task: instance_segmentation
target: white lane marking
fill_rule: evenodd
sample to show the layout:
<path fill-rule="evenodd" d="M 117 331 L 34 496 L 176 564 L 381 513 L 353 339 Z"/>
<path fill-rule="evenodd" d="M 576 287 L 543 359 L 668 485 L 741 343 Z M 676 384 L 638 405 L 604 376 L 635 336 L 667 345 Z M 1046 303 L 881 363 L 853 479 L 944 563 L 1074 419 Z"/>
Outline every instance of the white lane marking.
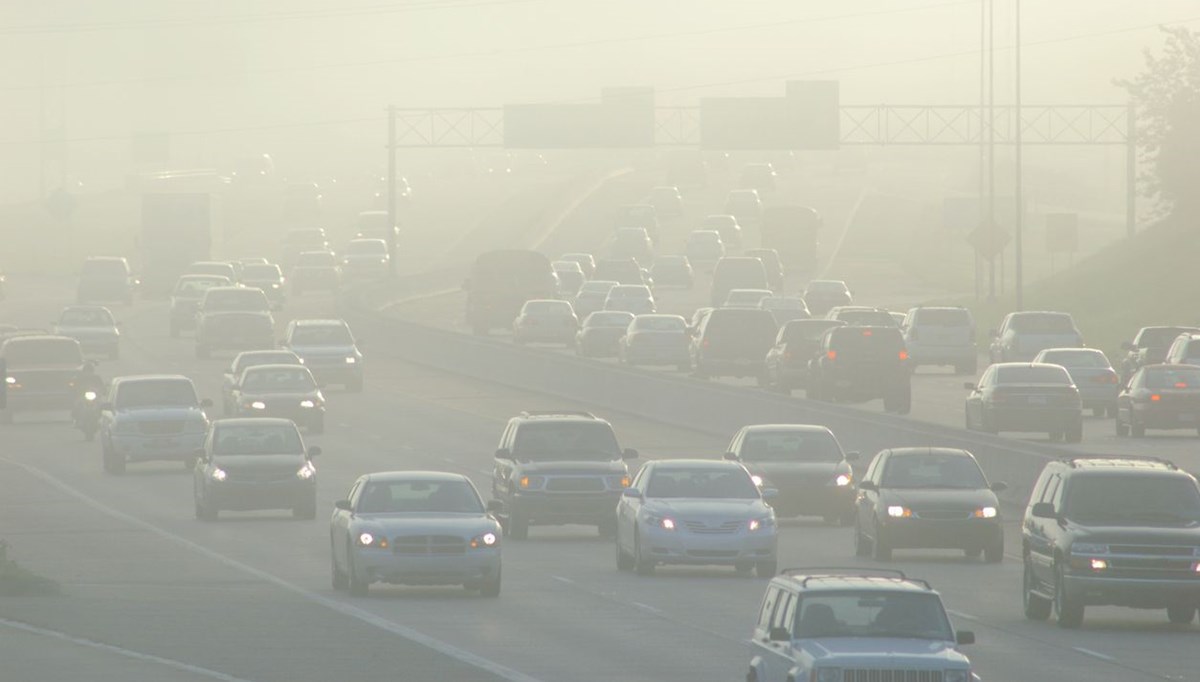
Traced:
<path fill-rule="evenodd" d="M 958 611 L 947 609 L 947 613 L 959 618 L 972 621 L 978 621 L 981 619 L 978 617 L 973 615 Z"/>
<path fill-rule="evenodd" d="M 1101 653 L 1096 651 L 1081 647 L 1072 647 L 1072 649 L 1080 653 L 1106 661 L 1115 661 L 1116 659 L 1112 656 Z"/>
<path fill-rule="evenodd" d="M 115 654 L 123 657 L 143 661 L 225 682 L 250 682 L 242 678 L 235 677 L 216 671 L 175 660 L 164 658 L 74 636 L 61 632 L 6 619 L 0 619 L 1 626 L 90 648 Z"/>
<path fill-rule="evenodd" d="M 631 602 L 631 604 L 638 608 L 658 614 L 665 613 L 660 609 L 655 607 L 644 603 L 638 602 Z"/>
<path fill-rule="evenodd" d="M 550 577 L 555 580 L 563 583 L 570 584 L 574 584 L 574 581 L 566 577 L 554 575 Z"/>
<path fill-rule="evenodd" d="M 440 640 L 347 603 L 321 595 L 262 570 L 236 560 L 181 536 L 100 502 L 39 468 L 7 458 L 0 458 L 4 462 L 17 466 L 63 492 L 112 517 L 135 526 L 234 569 L 238 570 L 301 596 L 319 605 L 419 644 L 458 661 L 475 667 L 512 682 L 541 682 L 535 678 Z"/>

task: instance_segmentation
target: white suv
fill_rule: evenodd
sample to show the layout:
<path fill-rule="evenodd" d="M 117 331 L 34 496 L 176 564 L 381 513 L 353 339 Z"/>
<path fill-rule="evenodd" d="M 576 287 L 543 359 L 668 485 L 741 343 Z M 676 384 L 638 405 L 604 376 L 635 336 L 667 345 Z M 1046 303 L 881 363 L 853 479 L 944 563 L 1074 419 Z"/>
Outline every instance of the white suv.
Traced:
<path fill-rule="evenodd" d="M 914 368 L 923 365 L 952 365 L 956 374 L 967 374 L 974 375 L 977 371 L 978 351 L 976 345 L 976 334 L 975 323 L 968 309 L 960 307 L 916 307 L 908 311 L 902 326 L 910 359 L 910 366 Z"/>
<path fill-rule="evenodd" d="M 973 631 L 953 631 L 938 593 L 923 580 L 909 579 L 899 570 L 851 569 L 788 569 L 770 581 L 750 643 L 752 655 L 746 679 L 755 682 L 833 682 L 879 680 L 919 680 L 923 682 L 970 682 L 979 678 L 972 672 L 970 661 L 956 647 L 975 642 Z"/>

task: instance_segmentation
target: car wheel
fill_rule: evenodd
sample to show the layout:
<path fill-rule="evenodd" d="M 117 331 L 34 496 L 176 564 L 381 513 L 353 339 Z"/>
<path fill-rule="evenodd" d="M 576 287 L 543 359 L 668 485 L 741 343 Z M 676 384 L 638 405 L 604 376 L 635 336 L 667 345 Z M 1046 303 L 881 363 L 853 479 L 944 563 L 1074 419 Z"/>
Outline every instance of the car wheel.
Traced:
<path fill-rule="evenodd" d="M 614 544 L 616 548 L 615 552 L 616 558 L 616 566 L 618 571 L 628 571 L 633 569 L 635 564 L 634 558 L 629 556 L 622 548 L 618 539 Z"/>
<path fill-rule="evenodd" d="M 347 547 L 347 578 L 349 591 L 351 596 L 360 597 L 364 597 L 368 595 L 369 591 L 369 585 L 358 573 L 354 565 L 354 555 L 352 547 Z"/>
<path fill-rule="evenodd" d="M 1194 620 L 1197 609 L 1194 605 L 1180 604 L 1167 607 L 1167 613 L 1169 622 L 1173 624 L 1182 625 L 1190 624 Z"/>
<path fill-rule="evenodd" d="M 1115 424 L 1115 433 L 1118 438 L 1123 438 L 1129 436 L 1129 427 L 1121 419 L 1119 410 L 1116 415 Z"/>
<path fill-rule="evenodd" d="M 653 575 L 655 568 L 654 562 L 647 557 L 643 556 L 639 535 L 635 534 L 634 543 L 634 564 L 635 572 L 641 576 L 648 576 Z"/>
<path fill-rule="evenodd" d="M 872 555 L 875 560 L 881 562 L 890 561 L 892 554 L 892 550 L 884 538 L 877 523 L 876 525 L 874 539 L 872 543 Z"/>
<path fill-rule="evenodd" d="M 1043 621 L 1047 620 L 1051 612 L 1052 602 L 1033 592 L 1034 582 L 1032 565 L 1025 559 L 1023 577 L 1023 605 L 1025 617 L 1030 620 Z"/>
<path fill-rule="evenodd" d="M 481 597 L 488 598 L 494 598 L 499 596 L 501 587 L 501 571 L 498 567 L 496 573 L 493 578 L 486 580 L 479 584 L 478 589 Z"/>
<path fill-rule="evenodd" d="M 1070 427 L 1064 434 L 1064 440 L 1069 443 L 1079 443 L 1082 441 L 1083 433 L 1083 426 L 1081 422 L 1077 422 Z"/>
<path fill-rule="evenodd" d="M 1145 438 L 1145 426 L 1134 422 L 1131 417 L 1131 421 L 1129 425 L 1131 436 L 1134 438 Z"/>
<path fill-rule="evenodd" d="M 984 548 L 984 560 L 988 563 L 999 563 L 1003 560 L 1004 552 L 1004 543 L 1002 534 L 999 539 Z"/>
<path fill-rule="evenodd" d="M 758 578 L 765 579 L 772 578 L 777 573 L 778 567 L 776 558 L 771 560 L 760 561 L 755 564 L 755 573 Z"/>
<path fill-rule="evenodd" d="M 510 527 L 509 532 L 510 536 L 515 540 L 524 540 L 528 539 L 529 521 L 527 517 L 515 514 L 510 515 L 509 522 Z"/>
<path fill-rule="evenodd" d="M 1079 628 L 1083 622 L 1085 608 L 1083 603 L 1077 598 L 1073 599 L 1066 594 L 1065 585 L 1065 570 L 1061 562 L 1056 565 L 1054 607 L 1059 627 L 1070 629 Z"/>
<path fill-rule="evenodd" d="M 860 527 L 856 522 L 854 534 L 854 548 L 856 557 L 866 557 L 871 555 L 871 547 L 870 543 L 863 534 Z"/>
<path fill-rule="evenodd" d="M 348 576 L 340 570 L 337 564 L 336 559 L 333 555 L 333 543 L 331 539 L 330 555 L 331 553 L 331 585 L 333 589 L 338 591 L 345 590 L 349 587 L 349 583 Z"/>

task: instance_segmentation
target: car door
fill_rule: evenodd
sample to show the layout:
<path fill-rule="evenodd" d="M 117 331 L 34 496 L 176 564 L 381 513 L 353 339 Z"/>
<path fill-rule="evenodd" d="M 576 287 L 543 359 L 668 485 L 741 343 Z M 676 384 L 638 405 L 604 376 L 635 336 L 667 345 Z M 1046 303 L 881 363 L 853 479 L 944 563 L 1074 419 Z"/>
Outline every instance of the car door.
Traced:
<path fill-rule="evenodd" d="M 774 606 L 763 654 L 764 666 L 768 674 L 767 679 L 783 681 L 787 679 L 787 673 L 794 665 L 794 653 L 792 644 L 794 633 L 795 614 L 798 596 L 788 590 L 782 590 Z M 770 637 L 770 631 L 786 631 L 787 635 L 786 639 L 774 639 Z"/>
<path fill-rule="evenodd" d="M 331 550 L 336 564 L 341 568 L 347 567 L 349 560 L 347 549 L 350 545 L 349 534 L 349 528 L 354 514 L 350 511 L 335 508 L 331 520 Z M 353 485 L 347 497 L 350 502 L 351 509 L 356 509 L 360 492 L 363 486 L 363 479 L 359 479 Z"/>
<path fill-rule="evenodd" d="M 616 512 L 617 516 L 617 542 L 620 547 L 632 553 L 633 549 L 633 538 L 636 532 L 637 518 L 643 500 L 622 494 L 619 499 Z M 631 483 L 631 488 L 638 490 L 644 496 L 646 492 L 648 479 L 653 468 L 653 463 L 649 463 L 640 470 Z"/>
<path fill-rule="evenodd" d="M 858 523 L 858 527 L 863 534 L 873 539 L 876 512 L 879 501 L 879 491 L 864 490 L 860 485 L 857 493 L 856 504 Z M 890 451 L 882 451 L 871 461 L 863 480 L 873 482 L 877 488 L 881 482 L 884 463 Z"/>
<path fill-rule="evenodd" d="M 516 428 L 511 422 L 506 428 L 501 437 L 494 460 L 494 464 L 492 480 L 492 494 L 493 498 L 502 500 L 507 508 L 511 509 L 512 501 L 512 474 L 515 467 L 515 462 L 512 458 L 513 444 L 513 434 Z"/>
<path fill-rule="evenodd" d="M 968 395 L 965 402 L 965 410 L 967 423 L 968 427 L 982 427 L 983 423 L 983 389 L 991 382 L 993 371 L 989 369 L 982 375 L 977 384 L 973 386 Z"/>
<path fill-rule="evenodd" d="M 1028 538 L 1031 565 L 1039 581 L 1044 584 L 1052 584 L 1054 580 L 1054 554 L 1057 538 L 1059 534 L 1058 522 L 1056 518 L 1040 518 L 1028 515 L 1028 523 L 1031 529 Z M 1063 483 L 1061 473 L 1053 472 L 1048 476 L 1040 495 L 1031 501 L 1036 502 L 1044 502 L 1054 504 L 1059 498 L 1060 489 Z"/>

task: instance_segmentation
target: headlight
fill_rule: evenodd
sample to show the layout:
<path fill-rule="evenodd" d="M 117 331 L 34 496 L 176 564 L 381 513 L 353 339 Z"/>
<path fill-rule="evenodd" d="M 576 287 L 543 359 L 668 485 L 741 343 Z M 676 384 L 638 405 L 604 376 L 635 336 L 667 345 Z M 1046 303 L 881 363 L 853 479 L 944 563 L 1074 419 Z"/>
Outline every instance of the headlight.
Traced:
<path fill-rule="evenodd" d="M 841 682 L 843 678 L 841 668 L 822 668 L 817 670 L 815 678 L 815 682 Z"/>
<path fill-rule="evenodd" d="M 361 547 L 373 547 L 383 549 L 388 548 L 389 544 L 385 537 L 377 537 L 369 532 L 361 532 L 356 539 L 356 544 Z"/>
<path fill-rule="evenodd" d="M 470 543 L 470 547 L 474 549 L 481 548 L 488 548 L 497 546 L 499 542 L 498 536 L 492 532 L 487 532 L 471 539 Z"/>
<path fill-rule="evenodd" d="M 349 356 L 345 358 L 345 363 L 348 364 L 356 364 L 357 362 L 357 358 L 353 356 Z"/>
<path fill-rule="evenodd" d="M 210 477 L 215 481 L 225 481 L 227 478 L 227 473 L 222 469 L 218 468 L 214 468 L 210 473 Z"/>
<path fill-rule="evenodd" d="M 308 481 L 313 479 L 316 473 L 315 468 L 311 463 L 307 463 L 299 469 L 296 474 L 298 478 Z"/>
<path fill-rule="evenodd" d="M 544 477 L 538 476 L 530 476 L 526 475 L 520 477 L 518 481 L 519 487 L 524 490 L 528 490 L 541 488 L 544 483 Z"/>
<path fill-rule="evenodd" d="M 981 507 L 974 510 L 973 515 L 976 518 L 992 519 L 997 517 L 998 511 L 995 507 L 985 506 L 986 507 Z"/>
<path fill-rule="evenodd" d="M 1107 554 L 1109 551 L 1109 547 L 1103 544 L 1087 543 L 1073 543 L 1070 548 L 1072 554 Z"/>
<path fill-rule="evenodd" d="M 756 486 L 761 488 L 763 486 L 764 480 L 761 476 L 755 474 L 751 476 L 753 482 Z"/>
<path fill-rule="evenodd" d="M 662 517 L 651 515 L 646 516 L 646 521 L 650 526 L 669 531 L 675 530 L 677 526 L 675 521 L 668 517 Z"/>
<path fill-rule="evenodd" d="M 911 517 L 913 514 L 911 510 L 905 507 L 898 505 L 893 505 L 887 507 L 887 513 L 889 517 L 898 518 L 904 518 Z"/>
<path fill-rule="evenodd" d="M 631 478 L 627 475 L 623 475 L 621 476 L 610 476 L 606 477 L 607 484 L 610 489 L 623 490 L 631 486 Z"/>
<path fill-rule="evenodd" d="M 10 385 L 13 385 L 17 383 L 17 379 L 15 377 L 11 376 L 7 376 L 6 379 L 6 383 Z"/>
<path fill-rule="evenodd" d="M 278 289 L 280 288 L 280 284 L 278 283 L 272 283 L 271 286 L 272 289 Z"/>
<path fill-rule="evenodd" d="M 836 486 L 840 487 L 844 487 L 850 485 L 853 479 L 851 474 L 840 474 L 835 478 L 835 482 Z"/>
<path fill-rule="evenodd" d="M 305 399 L 300 402 L 300 407 L 305 408 L 312 408 L 316 407 L 316 402 L 310 399 Z"/>
<path fill-rule="evenodd" d="M 245 407 L 248 409 L 260 410 L 264 410 L 266 407 L 265 403 L 261 401 L 254 401 L 245 403 Z"/>
<path fill-rule="evenodd" d="M 95 401 L 97 397 L 96 392 L 92 391 L 88 391 L 84 393 L 84 399 L 88 401 Z"/>
<path fill-rule="evenodd" d="M 970 670 L 952 669 L 954 670 L 945 670 L 943 678 L 944 682 L 970 682 Z"/>
<path fill-rule="evenodd" d="M 752 532 L 757 531 L 764 528 L 768 528 L 772 526 L 774 522 L 773 518 L 769 516 L 756 519 L 751 519 L 748 523 L 748 529 Z"/>

